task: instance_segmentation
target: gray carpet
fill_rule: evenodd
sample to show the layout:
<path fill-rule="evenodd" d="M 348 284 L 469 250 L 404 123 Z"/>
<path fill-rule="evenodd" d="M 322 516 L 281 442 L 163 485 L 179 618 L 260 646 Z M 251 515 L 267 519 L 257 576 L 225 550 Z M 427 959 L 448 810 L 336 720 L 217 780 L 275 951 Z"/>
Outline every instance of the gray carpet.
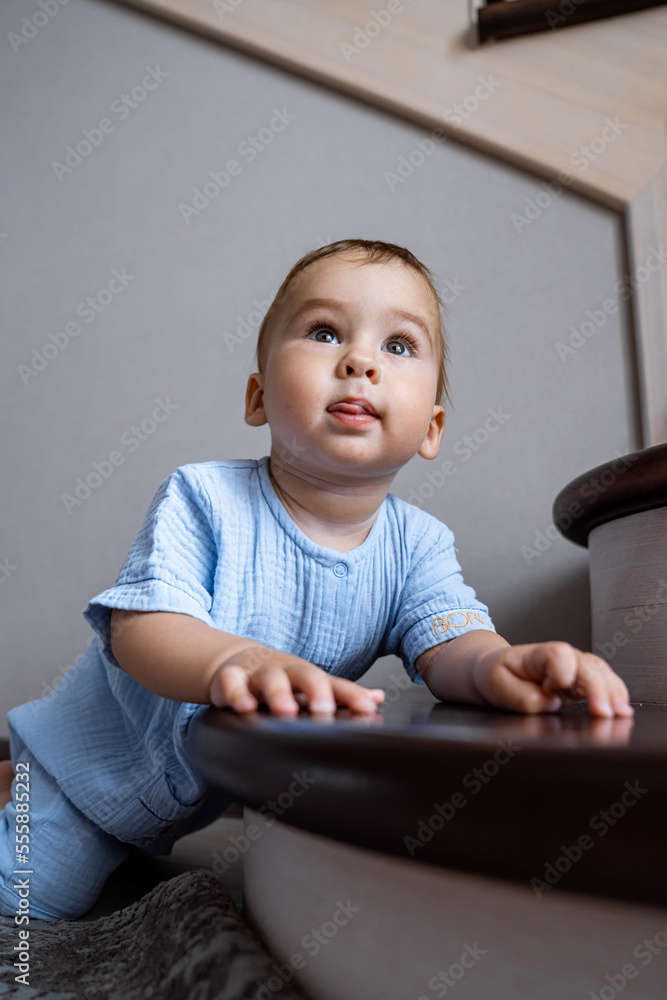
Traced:
<path fill-rule="evenodd" d="M 20 940 L 12 917 L 0 917 L 0 996 L 22 1000 L 240 1000 L 273 997 L 275 988 L 278 1000 L 308 1000 L 291 982 L 277 981 L 275 966 L 282 964 L 268 954 L 247 923 L 241 917 L 213 874 L 198 869 L 161 883 L 140 900 L 108 916 L 87 922 L 31 920 L 29 927 L 30 974 L 28 986 L 15 983 L 15 947 Z M 273 990 L 265 985 L 270 980 Z"/>

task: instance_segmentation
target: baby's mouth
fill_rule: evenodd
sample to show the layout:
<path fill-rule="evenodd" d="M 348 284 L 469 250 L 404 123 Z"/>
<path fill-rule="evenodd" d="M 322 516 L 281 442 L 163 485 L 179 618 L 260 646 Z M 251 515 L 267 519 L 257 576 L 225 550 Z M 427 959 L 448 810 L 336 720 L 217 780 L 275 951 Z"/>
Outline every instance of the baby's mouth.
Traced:
<path fill-rule="evenodd" d="M 345 403 L 338 403 L 328 408 L 330 412 L 339 412 L 351 414 L 360 414 L 373 415 L 363 406 L 359 404 Z"/>
<path fill-rule="evenodd" d="M 333 404 L 326 409 L 338 424 L 350 427 L 361 427 L 370 425 L 380 418 L 370 405 L 363 402 L 339 402 Z"/>
<path fill-rule="evenodd" d="M 328 412 L 346 414 L 353 416 L 365 416 L 375 418 L 379 416 L 372 405 L 367 401 L 363 399 L 351 399 L 336 402 L 327 408 Z"/>

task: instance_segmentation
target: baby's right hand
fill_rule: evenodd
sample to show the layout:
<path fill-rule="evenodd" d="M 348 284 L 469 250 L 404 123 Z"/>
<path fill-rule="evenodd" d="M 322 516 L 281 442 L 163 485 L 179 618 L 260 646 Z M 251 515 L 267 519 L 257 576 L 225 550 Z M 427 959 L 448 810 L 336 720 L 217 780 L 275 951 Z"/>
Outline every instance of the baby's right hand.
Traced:
<path fill-rule="evenodd" d="M 256 711 L 260 703 L 265 703 L 273 715 L 294 716 L 299 712 L 300 706 L 294 693 L 299 693 L 302 701 L 311 712 L 333 714 L 339 706 L 361 713 L 375 713 L 386 694 L 380 689 L 366 689 L 352 681 L 331 676 L 314 664 L 304 659 L 269 647 L 257 645 L 247 648 L 231 657 L 218 668 L 210 687 L 210 703 L 218 707 L 229 707 L 241 714 Z"/>

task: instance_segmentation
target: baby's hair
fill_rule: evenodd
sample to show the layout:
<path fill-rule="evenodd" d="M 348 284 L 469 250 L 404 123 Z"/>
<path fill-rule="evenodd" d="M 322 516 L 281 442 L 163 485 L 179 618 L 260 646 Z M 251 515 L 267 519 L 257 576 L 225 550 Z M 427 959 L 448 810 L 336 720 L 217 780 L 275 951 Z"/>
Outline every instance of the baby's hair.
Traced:
<path fill-rule="evenodd" d="M 342 257 L 348 253 L 365 254 L 365 259 L 360 259 L 359 264 L 381 262 L 398 259 L 422 276 L 427 283 L 438 305 L 439 331 L 436 348 L 439 352 L 439 362 L 438 377 L 435 401 L 438 405 L 443 405 L 445 401 L 450 402 L 447 383 L 448 349 L 443 318 L 444 305 L 437 290 L 433 273 L 407 249 L 390 243 L 360 239 L 348 239 L 337 241 L 310 252 L 296 262 L 283 281 L 260 326 L 255 356 L 258 371 L 263 372 L 266 358 L 267 338 L 267 330 L 289 288 L 293 287 L 296 280 L 309 265 L 329 256 L 337 255 Z"/>

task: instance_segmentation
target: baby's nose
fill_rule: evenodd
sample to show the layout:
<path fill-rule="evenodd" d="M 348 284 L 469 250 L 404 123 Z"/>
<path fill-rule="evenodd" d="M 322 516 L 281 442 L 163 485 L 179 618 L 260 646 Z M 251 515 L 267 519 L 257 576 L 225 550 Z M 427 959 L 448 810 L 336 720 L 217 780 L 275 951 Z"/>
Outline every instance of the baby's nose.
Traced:
<path fill-rule="evenodd" d="M 375 368 L 369 368 L 365 370 L 365 374 L 371 379 L 375 373 Z M 355 369 L 353 366 L 348 364 L 347 367 L 347 374 L 355 374 Z"/>

